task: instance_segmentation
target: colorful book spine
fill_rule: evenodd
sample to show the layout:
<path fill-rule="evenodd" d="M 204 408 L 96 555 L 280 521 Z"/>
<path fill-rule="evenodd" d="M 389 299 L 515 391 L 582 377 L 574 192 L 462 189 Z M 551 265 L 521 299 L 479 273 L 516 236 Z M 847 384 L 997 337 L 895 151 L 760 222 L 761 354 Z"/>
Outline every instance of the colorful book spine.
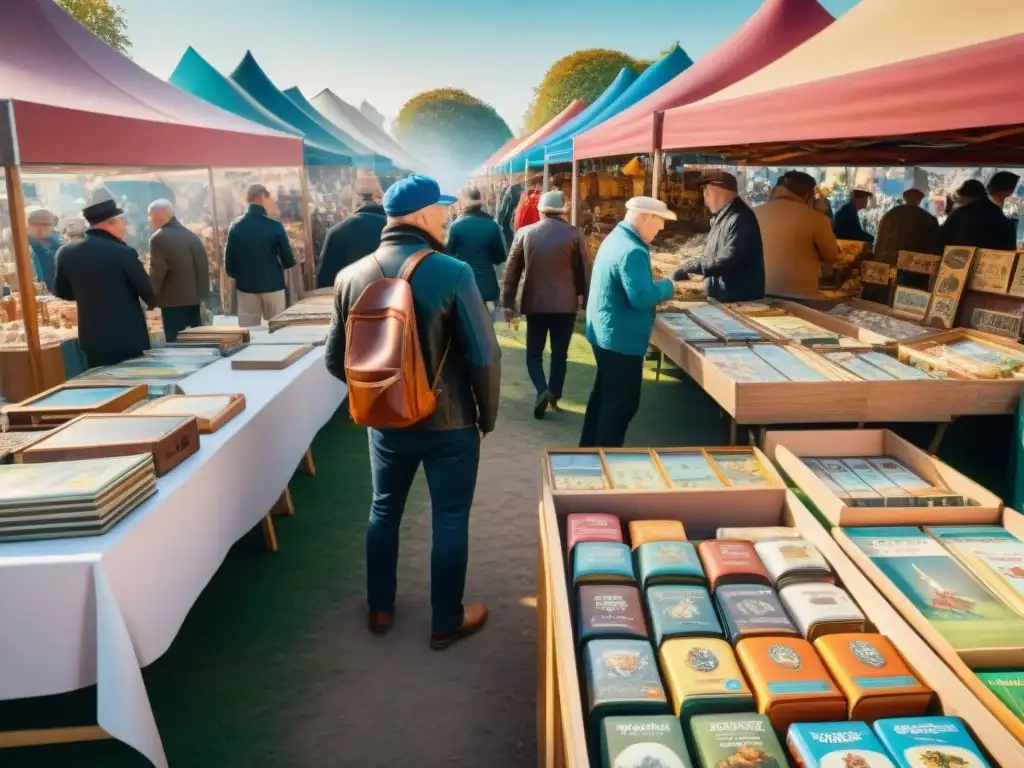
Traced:
<path fill-rule="evenodd" d="M 822 458 L 817 460 L 821 467 L 825 470 L 848 497 L 852 506 L 876 507 L 885 506 L 885 499 L 862 480 L 839 459 L 832 459 Z"/>
<path fill-rule="evenodd" d="M 845 458 L 842 462 L 862 480 L 883 497 L 885 506 L 898 507 L 915 506 L 914 497 L 906 490 L 889 479 L 866 460 L 857 458 Z"/>

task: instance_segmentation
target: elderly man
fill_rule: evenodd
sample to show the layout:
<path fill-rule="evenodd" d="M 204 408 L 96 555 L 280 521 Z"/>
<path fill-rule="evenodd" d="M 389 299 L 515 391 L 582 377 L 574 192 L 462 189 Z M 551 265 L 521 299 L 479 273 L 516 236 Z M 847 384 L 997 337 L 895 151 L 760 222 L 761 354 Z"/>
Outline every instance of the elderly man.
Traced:
<path fill-rule="evenodd" d="M 921 207 L 925 195 L 922 190 L 911 188 L 904 191 L 902 197 L 903 203 L 895 206 L 884 214 L 879 222 L 876 242 L 874 250 L 874 260 L 895 266 L 901 250 L 921 253 L 938 254 L 942 251 L 940 227 L 936 217 Z"/>
<path fill-rule="evenodd" d="M 946 218 L 941 227 L 942 246 L 958 245 L 997 250 L 1016 250 L 1016 235 L 1012 222 L 1002 213 L 1002 208 L 989 197 L 989 192 L 981 182 L 975 179 L 969 179 L 960 186 L 956 193 L 956 207 Z"/>
<path fill-rule="evenodd" d="M 372 253 L 378 248 L 382 231 L 386 223 L 385 211 L 379 202 L 379 195 L 374 192 L 364 192 L 361 197 L 363 202 L 353 215 L 346 218 L 328 230 L 321 253 L 321 262 L 317 275 L 317 288 L 331 287 L 338 273 L 347 266 Z"/>
<path fill-rule="evenodd" d="M 436 412 L 408 429 L 369 429 L 373 495 L 366 540 L 369 628 L 372 633 L 385 633 L 394 623 L 400 526 L 410 488 L 422 463 L 432 501 L 433 535 L 431 562 L 432 649 L 442 649 L 482 628 L 488 616 L 483 603 L 462 605 L 468 558 L 468 526 L 479 466 L 481 438 L 495 428 L 500 394 L 500 351 L 494 329 L 469 266 L 443 253 L 443 227 L 455 198 L 441 195 L 437 181 L 414 174 L 390 186 L 383 201 L 388 220 L 376 253 L 343 269 L 335 283 L 334 315 L 326 347 L 326 366 L 333 375 L 345 381 L 346 326 L 350 310 L 365 289 L 378 278 L 399 276 L 410 258 L 430 250 L 410 278 L 420 342 L 427 376 L 438 384 Z"/>
<path fill-rule="evenodd" d="M 557 411 L 566 375 L 568 351 L 581 299 L 585 300 L 590 259 L 586 241 L 581 232 L 563 219 L 568 210 L 563 192 L 553 191 L 543 195 L 538 203 L 542 220 L 516 232 L 504 281 L 503 302 L 505 317 L 510 321 L 515 317 L 515 303 L 521 279 L 523 286 L 520 310 L 527 318 L 526 352 L 527 369 L 537 394 L 534 406 L 534 418 L 541 419 L 549 407 Z M 550 379 L 545 378 L 543 357 L 549 334 L 551 347 Z"/>
<path fill-rule="evenodd" d="M 27 214 L 28 236 L 35 282 L 44 283 L 51 293 L 54 289 L 54 283 L 56 271 L 56 253 L 64 243 L 54 229 L 56 221 L 53 213 L 44 208 L 36 208 Z"/>
<path fill-rule="evenodd" d="M 286 231 L 281 222 L 273 218 L 274 202 L 269 191 L 263 185 L 254 184 L 247 191 L 248 211 L 230 225 L 227 236 L 224 262 L 226 274 L 235 280 L 238 296 L 238 324 L 243 327 L 259 326 L 264 319 L 268 320 L 286 309 L 285 276 L 284 271 L 296 264 Z"/>
<path fill-rule="evenodd" d="M 859 216 L 859 212 L 867 207 L 873 197 L 871 192 L 855 188 L 852 193 L 851 199 L 837 210 L 834 219 L 833 227 L 835 236 L 839 239 L 872 243 L 874 239 L 862 226 Z"/>
<path fill-rule="evenodd" d="M 54 293 L 58 298 L 78 303 L 79 342 L 91 367 L 116 364 L 140 355 L 150 347 L 150 338 L 140 300 L 153 310 L 159 302 L 136 251 L 124 242 L 127 224 L 122 211 L 112 199 L 87 206 L 82 212 L 90 227 L 83 240 L 64 245 L 58 254 Z"/>
<path fill-rule="evenodd" d="M 675 220 L 676 216 L 663 202 L 649 197 L 634 197 L 626 203 L 626 220 L 619 223 L 602 243 L 594 261 L 587 304 L 586 336 L 593 349 L 598 370 L 586 409 L 580 443 L 581 447 L 622 447 L 629 424 L 639 408 L 644 364 L 654 320 L 656 306 L 675 295 L 672 280 L 653 280 L 649 246 L 668 220 Z"/>
<path fill-rule="evenodd" d="M 672 280 L 683 280 L 689 273 L 703 276 L 708 297 L 721 301 L 745 301 L 763 298 L 765 288 L 765 269 L 762 237 L 757 218 L 753 212 L 738 195 L 738 185 L 735 176 L 718 169 L 709 169 L 703 173 L 698 182 L 703 189 L 705 204 L 712 213 L 711 225 L 703 255 L 683 261 L 672 275 Z"/>
<path fill-rule="evenodd" d="M 149 205 L 148 214 L 153 233 L 150 239 L 150 278 L 160 306 L 166 342 L 175 342 L 179 331 L 202 324 L 201 305 L 209 293 L 209 266 L 207 254 L 199 237 L 180 223 L 176 217 L 172 203 L 167 200 L 157 200 Z"/>
<path fill-rule="evenodd" d="M 494 219 L 483 210 L 482 194 L 478 188 L 470 187 L 463 191 L 463 214 L 449 226 L 446 248 L 449 255 L 469 265 L 473 271 L 479 291 L 491 312 L 499 299 L 499 288 L 494 268 L 506 260 L 508 253 L 500 227 Z"/>
<path fill-rule="evenodd" d="M 822 266 L 831 267 L 838 258 L 838 246 L 828 218 L 810 206 L 815 194 L 816 182 L 809 174 L 797 171 L 790 171 L 782 176 L 771 200 L 754 209 L 762 240 L 765 276 L 765 289 L 767 293 L 777 295 L 809 295 L 818 292 Z"/>

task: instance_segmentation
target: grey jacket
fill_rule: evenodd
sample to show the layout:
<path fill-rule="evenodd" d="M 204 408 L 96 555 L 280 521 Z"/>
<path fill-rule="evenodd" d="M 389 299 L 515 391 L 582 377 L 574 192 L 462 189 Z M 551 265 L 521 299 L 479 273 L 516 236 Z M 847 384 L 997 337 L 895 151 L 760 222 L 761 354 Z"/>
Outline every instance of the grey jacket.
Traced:
<path fill-rule="evenodd" d="M 590 260 L 586 239 L 579 230 L 558 217 L 545 215 L 539 222 L 522 228 L 515 234 L 504 278 L 503 306 L 508 309 L 514 309 L 521 276 L 524 282 L 520 310 L 523 314 L 544 313 L 575 314 L 579 306 L 578 297 L 587 298 Z"/>
<path fill-rule="evenodd" d="M 169 222 L 154 233 L 150 240 L 150 278 L 161 308 L 199 305 L 207 298 L 210 289 L 208 257 L 200 238 L 173 217 Z"/>

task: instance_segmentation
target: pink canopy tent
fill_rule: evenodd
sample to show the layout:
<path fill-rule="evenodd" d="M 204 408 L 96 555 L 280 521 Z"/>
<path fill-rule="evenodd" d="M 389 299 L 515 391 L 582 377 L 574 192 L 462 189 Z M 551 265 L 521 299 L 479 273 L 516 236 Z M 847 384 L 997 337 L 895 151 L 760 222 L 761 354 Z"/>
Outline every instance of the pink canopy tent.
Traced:
<path fill-rule="evenodd" d="M 662 147 L 724 156 L 751 163 L 770 164 L 795 161 L 803 165 L 830 164 L 900 165 L 957 164 L 1024 165 L 1024 103 L 1019 99 L 1019 73 L 1024 67 L 1024 34 L 1018 34 L 943 52 L 793 86 L 719 101 L 710 101 L 665 112 Z"/>
<path fill-rule="evenodd" d="M 833 17 L 815 0 L 767 0 L 756 12 L 726 40 L 686 70 L 649 96 L 610 120 L 577 137 L 574 141 L 574 157 L 578 159 L 652 152 L 655 148 L 654 126 L 656 113 L 698 101 L 748 76 L 784 55 L 832 23 Z"/>
<path fill-rule="evenodd" d="M 22 164 L 70 164 L 177 167 L 240 166 L 244 167 L 302 166 L 302 139 L 255 124 L 219 109 L 155 77 L 93 36 L 51 0 L 5 0 L 0 16 L 0 100 L 9 100 L 14 119 L 18 161 Z"/>
<path fill-rule="evenodd" d="M 503 162 L 529 149 L 547 137 L 586 108 L 587 102 L 578 99 L 572 101 L 565 109 L 533 133 L 516 144 L 496 161 L 493 165 L 499 165 Z"/>

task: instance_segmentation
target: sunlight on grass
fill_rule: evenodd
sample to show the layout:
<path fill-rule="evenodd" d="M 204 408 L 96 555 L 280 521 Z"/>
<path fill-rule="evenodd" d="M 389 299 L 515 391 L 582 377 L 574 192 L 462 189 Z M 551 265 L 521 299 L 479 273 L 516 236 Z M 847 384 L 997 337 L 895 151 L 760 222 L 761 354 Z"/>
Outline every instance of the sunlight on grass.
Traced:
<path fill-rule="evenodd" d="M 521 597 L 518 601 L 519 604 L 525 607 L 536 609 L 537 605 L 537 601 L 536 596 L 530 596 Z"/>

